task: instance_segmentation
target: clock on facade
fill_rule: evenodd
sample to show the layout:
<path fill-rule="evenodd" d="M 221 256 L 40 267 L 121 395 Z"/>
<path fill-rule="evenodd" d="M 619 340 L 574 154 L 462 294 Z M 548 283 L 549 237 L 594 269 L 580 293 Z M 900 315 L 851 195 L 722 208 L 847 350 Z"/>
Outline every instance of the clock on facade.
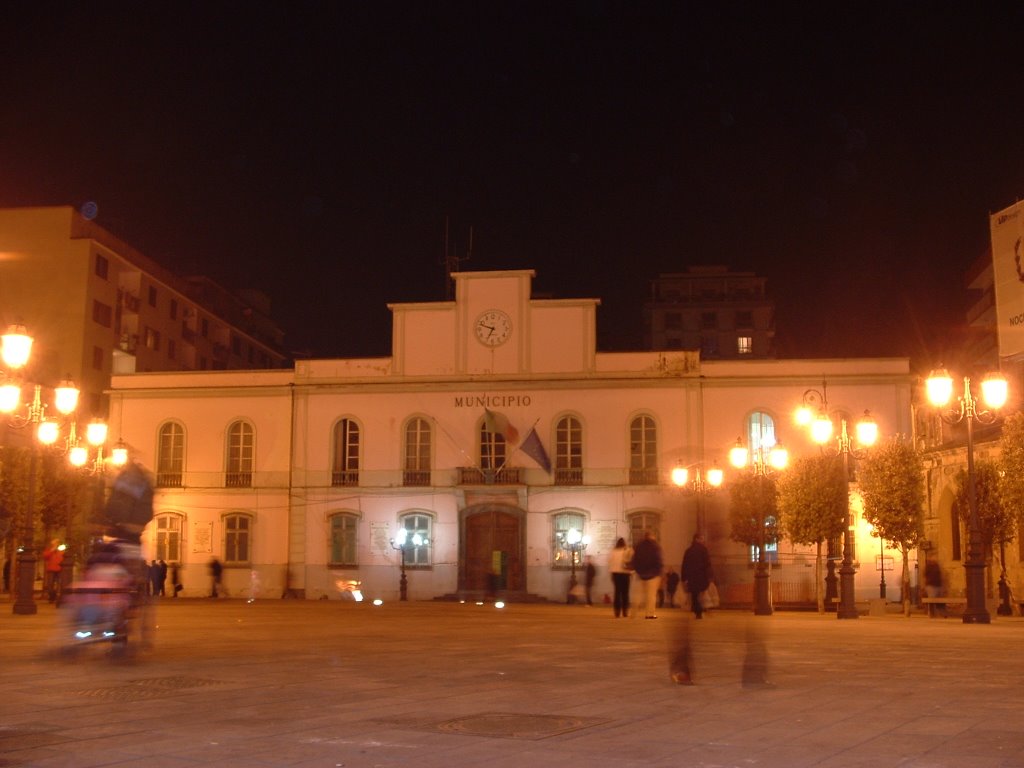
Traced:
<path fill-rule="evenodd" d="M 475 322 L 475 333 L 478 340 L 484 345 L 493 347 L 502 344 L 509 338 L 512 328 L 511 318 L 503 311 L 491 309 L 482 313 Z"/>

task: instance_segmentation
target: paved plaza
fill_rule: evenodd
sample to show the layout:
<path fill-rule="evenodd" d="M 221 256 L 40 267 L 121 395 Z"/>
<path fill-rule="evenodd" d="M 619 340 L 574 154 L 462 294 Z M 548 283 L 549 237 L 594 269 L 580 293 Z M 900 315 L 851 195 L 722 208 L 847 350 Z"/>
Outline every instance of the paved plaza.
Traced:
<path fill-rule="evenodd" d="M 684 622 L 682 611 L 662 611 L 658 620 L 613 619 L 610 607 L 436 603 L 369 603 L 166 599 L 157 609 L 154 646 L 126 660 L 112 660 L 98 646 L 70 661 L 51 654 L 60 625 L 55 608 L 42 602 L 35 616 L 14 616 L 9 602 L 0 601 L 0 766 L 135 766 L 157 768 L 202 766 L 417 767 L 773 766 L 886 767 L 893 766 L 1024 766 L 1024 618 L 994 618 L 992 625 L 965 625 L 957 619 L 904 618 L 894 614 L 841 621 L 830 615 L 778 612 L 769 618 L 722 610 L 701 621 Z M 695 686 L 674 686 L 668 675 L 668 652 L 682 625 L 691 627 Z M 770 687 L 744 687 L 741 678 L 742 661 L 763 642 L 768 651 Z"/>

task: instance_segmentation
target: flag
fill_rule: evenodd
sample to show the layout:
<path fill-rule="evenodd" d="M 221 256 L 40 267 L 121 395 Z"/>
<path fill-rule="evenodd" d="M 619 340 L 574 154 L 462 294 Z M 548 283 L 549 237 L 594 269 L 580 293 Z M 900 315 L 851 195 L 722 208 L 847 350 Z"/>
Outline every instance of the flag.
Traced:
<path fill-rule="evenodd" d="M 500 413 L 493 412 L 485 408 L 485 417 L 484 425 L 486 430 L 491 433 L 502 435 L 508 444 L 513 445 L 517 443 L 519 435 L 518 431 L 509 421 L 507 417 Z"/>
<path fill-rule="evenodd" d="M 519 448 L 524 453 L 531 458 L 549 474 L 551 473 L 551 462 L 534 427 L 529 432 Z"/>

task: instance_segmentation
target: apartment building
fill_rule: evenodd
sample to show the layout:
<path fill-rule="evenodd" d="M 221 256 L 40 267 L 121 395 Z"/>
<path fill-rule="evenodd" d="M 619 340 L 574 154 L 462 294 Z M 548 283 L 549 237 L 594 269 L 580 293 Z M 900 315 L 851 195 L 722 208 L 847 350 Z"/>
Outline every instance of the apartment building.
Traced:
<path fill-rule="evenodd" d="M 733 359 L 762 359 L 774 357 L 774 301 L 767 296 L 765 279 L 748 272 L 733 272 L 723 266 L 695 266 L 682 273 L 664 273 L 652 281 L 650 297 L 644 306 L 645 347 L 654 350 L 699 349 L 702 360 Z"/>
<path fill-rule="evenodd" d="M 204 277 L 182 279 L 68 206 L 0 209 L 0 323 L 23 323 L 35 340 L 30 378 L 48 387 L 69 376 L 82 390 L 79 413 L 83 416 L 107 416 L 106 391 L 112 374 L 151 371 L 185 371 L 280 368 L 288 361 L 283 349 L 283 332 L 271 321 L 269 299 L 255 292 L 232 293 Z"/>

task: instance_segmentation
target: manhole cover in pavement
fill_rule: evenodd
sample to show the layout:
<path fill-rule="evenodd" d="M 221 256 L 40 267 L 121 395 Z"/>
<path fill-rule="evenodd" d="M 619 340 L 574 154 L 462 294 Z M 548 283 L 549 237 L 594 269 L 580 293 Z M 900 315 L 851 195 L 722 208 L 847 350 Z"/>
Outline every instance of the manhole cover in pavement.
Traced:
<path fill-rule="evenodd" d="M 474 715 L 457 718 L 440 723 L 435 727 L 442 732 L 464 735 L 538 740 L 607 722 L 602 719 L 552 715 L 537 715 L 510 713 L 482 713 Z"/>
<path fill-rule="evenodd" d="M 218 684 L 218 681 L 180 676 L 152 678 L 129 681 L 124 685 L 75 691 L 79 695 L 121 701 L 129 701 L 156 698 L 177 690 L 182 690 Z"/>

